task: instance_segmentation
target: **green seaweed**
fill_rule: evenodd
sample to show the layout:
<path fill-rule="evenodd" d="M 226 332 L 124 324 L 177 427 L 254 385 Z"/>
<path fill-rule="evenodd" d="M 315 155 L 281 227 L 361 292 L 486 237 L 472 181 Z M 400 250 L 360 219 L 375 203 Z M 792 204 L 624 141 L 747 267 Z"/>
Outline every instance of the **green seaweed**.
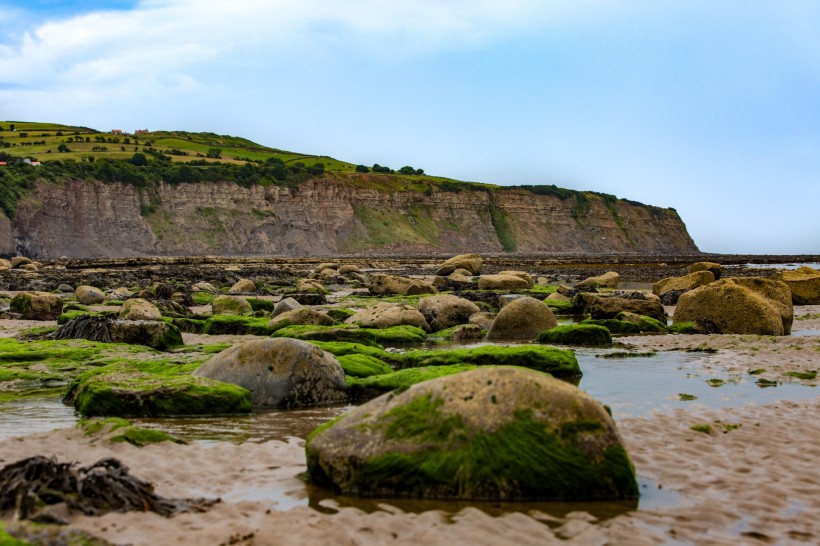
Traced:
<path fill-rule="evenodd" d="M 325 326 L 303 325 L 290 325 L 277 330 L 272 335 L 272 337 L 285 337 L 303 340 L 351 342 L 374 346 L 378 345 L 376 338 L 371 329 L 364 329 L 353 326 Z"/>
<path fill-rule="evenodd" d="M 634 323 L 615 319 L 594 319 L 588 318 L 583 320 L 580 324 L 588 324 L 601 326 L 607 328 L 612 334 L 625 335 L 642 333 L 639 325 Z"/>
<path fill-rule="evenodd" d="M 697 396 L 685 393 L 679 393 L 679 400 L 682 401 L 692 401 L 697 399 Z"/>
<path fill-rule="evenodd" d="M 608 329 L 602 326 L 591 324 L 570 324 L 568 325 L 561 325 L 550 329 L 539 334 L 535 340 L 539 343 L 545 343 L 571 345 L 586 346 L 612 346 L 612 340 L 611 335 Z"/>
<path fill-rule="evenodd" d="M 691 427 L 690 427 L 693 431 L 697 432 L 711 435 L 713 430 L 710 424 L 698 424 Z"/>
<path fill-rule="evenodd" d="M 371 399 L 390 391 L 402 392 L 417 383 L 475 369 L 479 366 L 466 364 L 458 364 L 454 365 L 432 366 L 405 369 L 385 374 L 374 375 L 362 378 L 352 377 L 345 377 L 351 399 L 355 401 L 361 401 Z"/>
<path fill-rule="evenodd" d="M 214 315 L 206 320 L 202 329 L 202 333 L 210 335 L 224 335 L 228 334 L 235 335 L 249 335 L 270 336 L 275 330 L 268 327 L 270 322 L 270 318 L 233 315 Z"/>
<path fill-rule="evenodd" d="M 251 306 L 254 312 L 265 311 L 263 312 L 272 313 L 277 303 L 269 300 L 265 300 L 257 298 L 252 298 L 248 297 L 246 300 Z"/>
<path fill-rule="evenodd" d="M 373 356 L 362 354 L 350 354 L 339 356 L 338 359 L 344 371 L 346 376 L 360 378 L 378 375 L 393 373 L 394 370 L 385 362 Z"/>
<path fill-rule="evenodd" d="M 580 377 L 582 374 L 576 358 L 572 351 L 549 347 L 529 345 L 519 345 L 515 346 L 483 346 L 472 348 L 468 348 L 444 350 L 421 350 L 404 353 L 404 367 L 440 366 L 460 364 L 487 365 L 506 365 L 523 367 L 549 373 L 559 378 Z"/>
<path fill-rule="evenodd" d="M 817 376 L 817 371 L 787 371 L 785 375 L 799 379 L 804 380 L 814 380 Z"/>
<path fill-rule="evenodd" d="M 648 358 L 656 356 L 657 352 L 639 352 L 619 351 L 609 353 L 596 355 L 596 358 L 611 359 L 638 358 Z"/>

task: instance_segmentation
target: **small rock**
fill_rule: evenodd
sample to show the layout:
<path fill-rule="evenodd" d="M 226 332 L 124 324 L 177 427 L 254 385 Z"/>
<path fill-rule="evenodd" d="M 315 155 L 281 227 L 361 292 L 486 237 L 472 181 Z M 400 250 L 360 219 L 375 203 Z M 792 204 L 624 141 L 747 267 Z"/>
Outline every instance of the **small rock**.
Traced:
<path fill-rule="evenodd" d="M 95 287 L 86 285 L 81 285 L 75 291 L 75 296 L 80 304 L 87 305 L 101 304 L 105 299 L 105 294 L 99 289 Z"/>

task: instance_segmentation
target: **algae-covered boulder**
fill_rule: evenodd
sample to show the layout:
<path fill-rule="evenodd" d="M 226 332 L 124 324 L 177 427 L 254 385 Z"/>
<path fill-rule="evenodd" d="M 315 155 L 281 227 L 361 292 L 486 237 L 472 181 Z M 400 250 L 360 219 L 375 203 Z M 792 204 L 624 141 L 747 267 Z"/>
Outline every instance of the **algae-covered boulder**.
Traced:
<path fill-rule="evenodd" d="M 109 333 L 112 342 L 143 345 L 160 350 L 164 350 L 183 345 L 183 341 L 180 330 L 175 326 L 162 321 L 132 320 L 117 319 L 108 322 Z"/>
<path fill-rule="evenodd" d="M 518 366 L 548 373 L 556 377 L 570 379 L 582 376 L 575 354 L 572 351 L 536 345 L 517 345 L 515 346 L 485 346 L 466 348 L 438 350 L 424 350 L 410 351 L 404 354 L 401 363 L 402 367 L 446 366 L 465 364 L 487 366 Z"/>
<path fill-rule="evenodd" d="M 119 313 L 120 317 L 127 320 L 146 320 L 157 321 L 162 320 L 162 316 L 158 308 L 153 304 L 144 299 L 138 298 L 133 298 L 125 301 L 121 307 Z"/>
<path fill-rule="evenodd" d="M 535 283 L 534 280 L 530 274 L 524 271 L 516 270 L 505 270 L 498 273 L 500 275 L 507 275 L 519 277 L 527 283 L 527 288 L 533 288 Z"/>
<path fill-rule="evenodd" d="M 479 307 L 474 303 L 464 298 L 449 294 L 442 294 L 424 298 L 420 300 L 418 310 L 424 316 L 432 331 L 437 331 L 468 323 L 471 315 L 480 311 Z"/>
<path fill-rule="evenodd" d="M 368 288 L 372 294 L 379 295 L 408 295 L 435 294 L 439 292 L 435 287 L 419 280 L 401 276 L 385 274 L 373 274 Z"/>
<path fill-rule="evenodd" d="M 601 275 L 587 278 L 579 282 L 576 286 L 579 289 L 596 288 L 609 288 L 613 289 L 617 288 L 620 281 L 620 276 L 617 272 L 611 271 Z"/>
<path fill-rule="evenodd" d="M 63 300 L 61 296 L 46 292 L 35 291 L 33 292 L 22 292 L 15 295 L 10 302 L 10 310 L 15 313 L 19 313 L 24 320 L 57 320 L 62 313 L 63 307 Z"/>
<path fill-rule="evenodd" d="M 628 335 L 642 333 L 639 325 L 635 323 L 616 319 L 597 319 L 585 318 L 580 324 L 601 326 L 609 330 L 611 334 L 615 335 L 618 334 Z"/>
<path fill-rule="evenodd" d="M 716 278 L 712 272 L 708 270 L 699 270 L 682 277 L 671 277 L 660 280 L 653 284 L 652 289 L 652 293 L 662 298 L 670 292 L 678 292 L 678 298 L 680 293 L 714 282 Z"/>
<path fill-rule="evenodd" d="M 68 389 L 64 402 L 73 404 L 76 410 L 84 417 L 104 416 L 127 417 L 162 417 L 178 415 L 212 415 L 251 412 L 251 396 L 245 388 L 191 375 L 184 366 L 169 365 L 161 371 L 157 371 L 154 362 L 138 363 L 112 364 L 85 372 L 73 380 Z"/>
<path fill-rule="evenodd" d="M 491 324 L 487 337 L 488 340 L 532 340 L 541 332 L 557 326 L 557 322 L 552 312 L 546 304 L 534 298 L 524 297 L 514 300 L 503 307 Z"/>
<path fill-rule="evenodd" d="M 105 299 L 105 294 L 98 288 L 86 285 L 81 285 L 76 288 L 75 295 L 79 303 L 85 305 L 101 304 Z"/>
<path fill-rule="evenodd" d="M 306 293 L 325 294 L 329 292 L 324 285 L 320 282 L 316 280 L 312 279 L 299 279 L 296 284 L 296 288 L 297 292 L 302 293 Z M 330 273 L 335 274 L 335 270 Z"/>
<path fill-rule="evenodd" d="M 781 282 L 762 278 L 726 278 L 682 294 L 678 302 L 673 319 L 675 324 L 690 322 L 698 323 L 717 333 L 775 335 L 785 335 L 789 333 L 793 316 L 790 305 L 786 305 L 785 300 L 790 300 L 788 287 Z"/>
<path fill-rule="evenodd" d="M 227 295 L 222 295 L 214 298 L 211 303 L 212 307 L 212 314 L 217 315 L 251 315 L 253 311 L 252 307 L 244 297 Z"/>
<path fill-rule="evenodd" d="M 483 259 L 477 254 L 463 254 L 452 257 L 444 262 L 436 271 L 436 275 L 443 276 L 449 275 L 459 269 L 466 270 L 468 275 L 479 275 L 482 269 Z"/>
<path fill-rule="evenodd" d="M 715 280 L 719 280 L 721 278 L 723 271 L 722 265 L 717 263 L 711 262 L 696 262 L 689 266 L 689 272 L 693 273 L 701 271 L 708 271 L 712 273 Z"/>
<path fill-rule="evenodd" d="M 811 305 L 820 304 L 820 270 L 815 269 L 807 266 L 803 266 L 795 270 L 780 270 L 769 278 L 783 282 L 788 286 L 791 291 L 793 304 L 798 305 Z"/>
<path fill-rule="evenodd" d="M 625 311 L 652 317 L 662 322 L 666 322 L 667 316 L 659 297 L 652 294 L 646 294 L 639 292 L 620 294 L 610 296 L 591 293 L 578 293 L 573 300 L 574 307 L 583 309 L 584 314 L 588 314 L 594 319 L 612 319 L 619 313 Z"/>
<path fill-rule="evenodd" d="M 254 407 L 284 407 L 291 408 L 333 404 L 346 401 L 344 372 L 336 357 L 308 342 L 284 338 L 272 338 L 246 342 L 222 351 L 197 369 L 193 374 L 198 377 L 205 377 L 241 386 L 251 392 Z"/>
<path fill-rule="evenodd" d="M 530 288 L 533 284 L 520 276 L 509 274 L 496 274 L 492 275 L 483 275 L 478 278 L 478 288 L 481 290 L 504 290 L 525 289 Z"/>
<path fill-rule="evenodd" d="M 356 324 L 365 328 L 387 328 L 395 326 L 404 325 L 414 326 L 422 329 L 427 332 L 432 331 L 423 314 L 417 309 L 411 306 L 400 303 L 396 303 L 382 302 L 372 307 L 361 310 L 356 313 L 344 321 L 348 324 Z"/>
<path fill-rule="evenodd" d="M 590 324 L 571 324 L 557 326 L 538 334 L 537 341 L 541 343 L 584 346 L 612 346 L 612 340 L 610 330 L 602 326 Z"/>
<path fill-rule="evenodd" d="M 272 332 L 283 327 L 291 325 L 317 325 L 328 326 L 337 324 L 337 322 L 325 313 L 307 308 L 301 308 L 290 311 L 287 311 L 277 315 L 269 322 L 268 327 Z"/>
<path fill-rule="evenodd" d="M 251 293 L 256 292 L 257 288 L 254 282 L 248 279 L 239 279 L 229 288 L 228 293 L 231 294 Z"/>
<path fill-rule="evenodd" d="M 308 471 L 312 482 L 351 495 L 370 497 L 410 497 L 471 500 L 600 499 L 636 498 L 638 494 L 635 472 L 612 419 L 602 405 L 576 387 L 537 372 L 513 368 L 482 368 L 416 384 L 400 394 L 388 393 L 361 406 L 311 434 L 306 445 Z"/>
<path fill-rule="evenodd" d="M 667 333 L 668 329 L 667 324 L 651 317 L 629 312 L 620 312 L 614 319 L 635 324 L 639 327 L 641 333 Z"/>

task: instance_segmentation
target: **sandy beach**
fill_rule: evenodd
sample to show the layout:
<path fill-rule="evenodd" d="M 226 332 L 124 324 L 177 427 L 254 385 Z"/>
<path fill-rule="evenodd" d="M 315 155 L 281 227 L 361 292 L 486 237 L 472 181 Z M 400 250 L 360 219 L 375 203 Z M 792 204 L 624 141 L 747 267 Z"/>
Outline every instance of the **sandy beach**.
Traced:
<path fill-rule="evenodd" d="M 218 497 L 223 500 L 207 512 L 164 518 L 152 513 L 109 514 L 100 518 L 69 514 L 70 525 L 116 544 L 150 545 L 159 544 L 456 544 L 812 544 L 820 540 L 820 524 L 814 516 L 820 511 L 820 475 L 815 467 L 820 455 L 819 395 L 805 400 L 715 409 L 694 402 L 682 409 L 616 419 L 638 473 L 643 495 L 638 507 L 628 506 L 612 517 L 596 517 L 582 504 L 577 510 L 550 512 L 537 505 L 520 507 L 505 513 L 505 507 L 478 504 L 456 510 L 406 511 L 392 506 L 390 501 L 361 503 L 367 511 L 312 489 L 299 476 L 306 470 L 302 438 L 243 443 L 194 441 L 186 445 L 166 443 L 138 448 L 84 435 L 78 428 L 12 438 L 0 442 L 0 463 L 4 464 L 37 454 L 88 464 L 106 456 L 121 459 L 136 476 L 155 484 L 157 493 L 171 497 Z M 795 335 L 784 337 L 720 335 L 637 336 L 618 339 L 627 349 L 638 351 L 703 351 L 702 367 L 740 376 L 754 370 L 771 381 L 798 382 L 810 389 L 817 381 L 792 377 L 787 372 L 817 370 L 820 336 L 810 334 L 820 326 L 819 305 L 796 308 Z M 692 430 L 693 425 L 710 425 L 712 434 Z"/>

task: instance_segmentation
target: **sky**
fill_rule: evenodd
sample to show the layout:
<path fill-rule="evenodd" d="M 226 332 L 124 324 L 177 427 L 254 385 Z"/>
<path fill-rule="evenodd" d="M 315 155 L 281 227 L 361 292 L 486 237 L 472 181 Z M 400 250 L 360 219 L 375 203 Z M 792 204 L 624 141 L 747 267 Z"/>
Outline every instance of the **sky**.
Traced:
<path fill-rule="evenodd" d="M 334 157 L 357 164 L 422 167 L 428 174 L 503 185 L 543 184 L 615 194 L 620 197 L 677 210 L 702 252 L 743 254 L 820 254 L 820 2 L 792 0 L 662 0 L 222 0 L 214 3 L 197 0 L 0 0 L 0 119 L 64 123 L 98 128 L 204 131 L 245 137 L 267 146 Z"/>

